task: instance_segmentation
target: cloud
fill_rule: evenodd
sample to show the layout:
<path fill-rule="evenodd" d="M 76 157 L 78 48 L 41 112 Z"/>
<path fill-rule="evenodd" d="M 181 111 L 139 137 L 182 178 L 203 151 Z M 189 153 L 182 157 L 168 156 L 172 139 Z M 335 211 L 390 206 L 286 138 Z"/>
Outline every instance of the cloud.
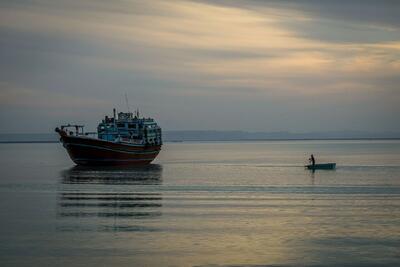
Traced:
<path fill-rule="evenodd" d="M 81 107 L 84 105 L 88 108 L 94 107 L 103 108 L 107 106 L 105 100 L 93 97 L 89 98 L 84 98 L 78 95 L 73 95 L 29 88 L 18 88 L 4 83 L 0 85 L 0 104 L 3 109 L 10 107 L 24 109 L 48 109 L 54 111 L 68 109 L 73 109 Z"/>
<path fill-rule="evenodd" d="M 201 128 L 236 129 L 235 117 L 249 112 L 254 116 L 270 127 L 281 130 L 312 127 L 306 122 L 299 126 L 299 114 L 306 116 L 311 104 L 319 110 L 321 124 L 326 121 L 323 103 L 331 111 L 336 106 L 344 112 L 357 114 L 356 118 L 367 118 L 366 105 L 375 102 L 381 119 L 387 115 L 381 99 L 391 101 L 390 112 L 399 111 L 394 102 L 400 94 L 396 87 L 400 69 L 400 40 L 398 18 L 393 15 L 399 7 L 397 3 L 388 1 L 378 2 L 366 1 L 364 5 L 357 1 L 322 3 L 316 1 L 112 1 L 3 1 L 0 5 L 0 51 L 2 58 L 0 80 L 3 103 L 10 107 L 27 107 L 51 111 L 59 106 L 77 109 L 91 107 L 97 111 L 108 104 L 120 103 L 125 91 L 151 115 L 156 115 L 173 127 L 189 129 L 196 126 L 192 118 L 207 118 Z M 222 106 L 224 111 L 220 118 L 223 122 L 217 123 L 203 114 L 216 114 Z M 271 115 L 275 111 L 287 118 L 284 122 L 265 115 L 266 111 Z M 365 122 L 359 128 L 368 129 L 375 124 Z M 350 114 L 344 124 L 351 127 L 352 123 Z M 248 130 L 252 128 L 250 123 L 241 126 Z M 395 127 L 388 119 L 387 128 Z M 343 122 L 343 114 L 335 120 Z M 54 101 L 54 105 L 47 103 L 49 98 Z M 239 105 L 242 113 L 236 114 Z"/>

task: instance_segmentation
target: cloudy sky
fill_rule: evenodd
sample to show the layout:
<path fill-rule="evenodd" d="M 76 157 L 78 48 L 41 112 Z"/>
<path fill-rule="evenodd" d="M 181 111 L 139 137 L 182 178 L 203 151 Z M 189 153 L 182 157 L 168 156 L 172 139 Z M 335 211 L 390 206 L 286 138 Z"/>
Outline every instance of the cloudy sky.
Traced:
<path fill-rule="evenodd" d="M 131 109 L 138 107 L 145 116 L 155 117 L 165 130 L 209 130 L 285 131 L 300 132 L 349 130 L 374 131 L 400 131 L 400 1 L 255 1 L 203 1 L 59 0 L 2 0 L 0 6 L 0 133 L 21 132 L 48 132 L 59 124 L 70 122 L 84 123 L 91 128 L 114 107 L 120 110 L 126 109 L 124 93 L 128 93 Z"/>

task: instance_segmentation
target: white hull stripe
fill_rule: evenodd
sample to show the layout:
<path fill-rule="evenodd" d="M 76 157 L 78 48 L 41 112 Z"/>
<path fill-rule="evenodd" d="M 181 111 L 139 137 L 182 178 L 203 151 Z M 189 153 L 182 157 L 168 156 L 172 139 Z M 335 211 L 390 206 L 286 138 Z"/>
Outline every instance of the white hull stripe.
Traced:
<path fill-rule="evenodd" d="M 81 137 L 71 136 L 67 136 L 67 139 L 84 140 L 90 140 L 103 143 L 106 144 L 111 144 L 109 143 L 116 144 L 121 144 L 125 146 L 136 147 L 143 147 L 143 144 L 138 144 L 127 142 L 118 142 L 108 141 L 100 139 L 87 137 L 79 136 Z M 68 142 L 67 140 L 66 142 Z"/>
<path fill-rule="evenodd" d="M 89 145 L 84 144 L 66 143 L 65 142 L 66 146 L 75 146 L 88 147 L 97 149 L 104 150 L 121 153 L 134 154 L 154 154 L 159 152 L 159 150 L 147 151 L 134 151 L 136 152 L 121 150 L 117 150 L 109 148 L 102 147 Z"/>

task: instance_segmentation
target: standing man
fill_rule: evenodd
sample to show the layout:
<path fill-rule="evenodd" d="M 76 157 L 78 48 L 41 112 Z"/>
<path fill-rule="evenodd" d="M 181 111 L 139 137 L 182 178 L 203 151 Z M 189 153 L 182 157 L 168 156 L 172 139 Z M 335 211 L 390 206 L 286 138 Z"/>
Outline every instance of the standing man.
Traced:
<path fill-rule="evenodd" d="M 315 166 L 315 159 L 312 153 L 309 159 L 309 162 L 313 165 L 311 166 Z"/>

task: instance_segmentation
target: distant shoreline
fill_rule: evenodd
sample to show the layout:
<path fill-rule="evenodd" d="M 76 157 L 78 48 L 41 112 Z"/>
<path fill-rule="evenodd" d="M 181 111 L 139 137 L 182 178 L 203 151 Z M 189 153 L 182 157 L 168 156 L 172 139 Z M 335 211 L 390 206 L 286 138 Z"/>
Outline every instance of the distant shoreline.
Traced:
<path fill-rule="evenodd" d="M 237 142 L 276 141 L 296 141 L 319 140 L 400 140 L 400 132 L 378 132 L 348 131 L 326 132 L 290 133 L 292 132 L 257 132 L 235 131 L 192 130 L 185 131 L 163 131 L 163 138 L 164 142 L 178 143 L 181 142 Z M 55 133 L 17 133 L 1 134 L 0 132 L 0 143 L 59 143 L 59 136 Z"/>
<path fill-rule="evenodd" d="M 0 144 L 13 144 L 22 143 L 20 144 L 25 143 L 59 143 L 59 141 L 0 141 Z"/>
<path fill-rule="evenodd" d="M 201 142 L 241 142 L 245 141 L 249 142 L 266 141 L 355 141 L 359 140 L 362 141 L 395 140 L 400 140 L 400 137 L 396 138 L 381 138 L 305 138 L 283 139 L 211 139 L 203 140 L 199 139 L 195 140 L 167 140 L 163 143 L 180 143 Z M 30 144 L 53 143 L 59 143 L 59 140 L 47 140 L 39 141 L 31 140 L 33 141 L 25 140 L 12 140 L 8 141 L 0 141 L 0 144 Z"/>

